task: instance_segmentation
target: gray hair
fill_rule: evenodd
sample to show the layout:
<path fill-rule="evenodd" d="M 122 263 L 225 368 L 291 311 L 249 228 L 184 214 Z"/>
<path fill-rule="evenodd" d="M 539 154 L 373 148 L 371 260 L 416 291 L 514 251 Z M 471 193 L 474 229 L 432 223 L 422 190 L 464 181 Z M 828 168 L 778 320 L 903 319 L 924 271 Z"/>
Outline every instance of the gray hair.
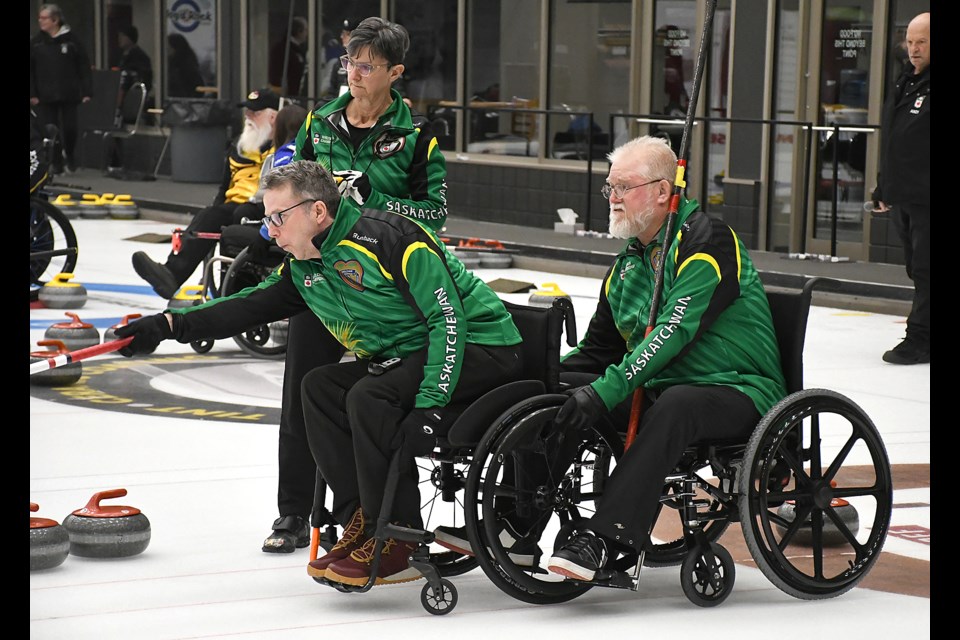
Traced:
<path fill-rule="evenodd" d="M 62 9 L 56 4 L 48 3 L 40 6 L 38 13 L 45 11 L 49 12 L 51 19 L 55 21 L 59 25 L 63 25 L 64 21 Z"/>
<path fill-rule="evenodd" d="M 332 175 L 319 163 L 306 160 L 298 160 L 275 168 L 267 172 L 260 180 L 260 190 L 279 189 L 286 185 L 290 186 L 293 194 L 304 199 L 311 199 L 322 201 L 326 206 L 331 218 L 335 218 L 340 200 L 340 195 Z"/>
<path fill-rule="evenodd" d="M 368 17 L 359 23 L 355 29 L 351 32 L 350 39 L 346 47 L 349 55 L 354 58 L 364 47 L 369 47 L 371 53 L 381 56 L 387 60 L 391 66 L 403 63 L 406 54 L 410 46 L 410 40 L 408 32 L 402 25 L 377 17 Z"/>
<path fill-rule="evenodd" d="M 607 156 L 610 163 L 622 162 L 634 164 L 633 170 L 638 174 L 653 179 L 666 179 L 673 182 L 676 174 L 677 157 L 667 141 L 659 137 L 645 135 L 633 139 L 623 144 L 612 151 Z"/>

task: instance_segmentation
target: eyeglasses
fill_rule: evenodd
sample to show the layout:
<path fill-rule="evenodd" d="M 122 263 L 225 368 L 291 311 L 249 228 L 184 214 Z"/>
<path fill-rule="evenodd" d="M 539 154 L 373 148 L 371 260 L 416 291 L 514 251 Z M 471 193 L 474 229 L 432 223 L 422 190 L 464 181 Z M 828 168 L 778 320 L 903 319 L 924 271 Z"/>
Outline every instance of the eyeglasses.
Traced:
<path fill-rule="evenodd" d="M 292 206 L 264 217 L 262 219 L 262 223 L 268 226 L 272 225 L 278 227 L 282 225 L 284 220 L 283 216 L 292 210 L 304 204 L 318 201 L 314 199 L 306 199 Z"/>
<path fill-rule="evenodd" d="M 612 185 L 605 183 L 601 188 L 600 192 L 603 197 L 609 199 L 611 193 L 615 194 L 618 199 L 623 199 L 627 191 L 659 182 L 664 179 L 657 179 L 644 183 L 629 187 L 622 184 Z"/>
<path fill-rule="evenodd" d="M 376 68 L 381 67 L 389 68 L 395 65 L 390 63 L 380 64 L 374 64 L 352 61 L 347 55 L 343 55 L 339 59 L 343 69 L 349 72 L 353 68 L 357 69 L 361 77 L 368 77 Z"/>

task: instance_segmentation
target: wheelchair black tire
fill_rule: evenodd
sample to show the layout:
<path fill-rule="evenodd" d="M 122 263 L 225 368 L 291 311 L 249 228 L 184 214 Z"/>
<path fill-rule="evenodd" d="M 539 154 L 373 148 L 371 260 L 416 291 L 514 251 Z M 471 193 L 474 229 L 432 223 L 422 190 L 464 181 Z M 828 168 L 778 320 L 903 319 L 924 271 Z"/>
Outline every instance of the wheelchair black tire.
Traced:
<path fill-rule="evenodd" d="M 54 205 L 39 196 L 30 196 L 30 254 L 48 251 L 74 250 L 63 255 L 48 257 L 30 257 L 31 278 L 30 283 L 30 301 L 37 301 L 40 289 L 58 273 L 73 273 L 77 263 L 78 255 L 77 250 L 78 246 L 75 231 L 68 218 Z"/>
<path fill-rule="evenodd" d="M 782 400 L 765 415 L 752 434 L 745 453 L 739 485 L 739 507 L 742 531 L 748 548 L 762 573 L 779 589 L 799 599 L 814 600 L 836 597 L 855 587 L 868 573 L 879 558 L 889 527 L 892 509 L 892 474 L 886 450 L 878 430 L 864 411 L 846 396 L 826 389 L 808 389 L 794 393 Z M 858 540 L 832 507 L 832 498 L 842 498 L 852 504 L 866 506 L 865 515 L 873 511 L 872 519 L 861 517 Z M 824 544 L 823 523 L 827 517 L 847 538 L 846 545 Z M 782 461 L 789 465 L 792 479 L 783 486 L 771 480 L 771 470 Z M 792 522 L 784 519 L 777 510 L 787 500 L 794 500 L 797 514 Z M 806 519 L 809 523 L 810 543 L 798 544 L 794 538 Z M 848 460 L 856 462 L 855 468 L 844 471 L 843 463 Z M 835 457 L 829 457 L 832 448 L 837 448 Z"/>
<path fill-rule="evenodd" d="M 709 561 L 698 545 L 683 560 L 681 570 L 681 586 L 684 593 L 693 604 L 703 607 L 719 606 L 730 594 L 734 586 L 736 571 L 734 562 L 730 553 L 722 546 L 713 542 L 708 542 L 712 557 Z"/>
<path fill-rule="evenodd" d="M 241 333 L 233 337 L 238 346 L 245 352 L 256 357 L 279 360 L 284 358 L 287 346 L 285 333 L 278 330 L 280 323 L 271 323 Z M 247 286 L 261 282 L 275 268 L 253 260 L 249 254 L 249 249 L 244 248 L 230 264 L 222 280 L 219 296 L 231 295 Z"/>
<path fill-rule="evenodd" d="M 514 598 L 532 604 L 554 604 L 572 600 L 590 589 L 591 585 L 566 581 L 540 568 L 534 569 L 514 564 L 500 543 L 498 533 L 500 516 L 495 501 L 509 496 L 516 501 L 522 492 L 517 488 L 503 485 L 497 478 L 503 463 L 517 451 L 516 447 L 532 438 L 540 443 L 541 433 L 552 439 L 552 420 L 568 396 L 561 394 L 545 394 L 518 403 L 502 414 L 487 431 L 475 451 L 467 481 L 464 501 L 468 535 L 473 549 L 484 550 L 477 555 L 481 568 L 497 587 Z M 598 427 L 585 430 L 577 445 L 577 459 L 588 463 L 581 468 L 592 474 L 592 464 L 580 458 L 589 445 L 608 453 L 616 461 L 622 453 L 622 440 L 611 428 Z M 579 509 L 585 504 L 571 500 L 555 503 L 541 511 L 537 518 L 559 516 L 561 523 L 583 519 Z M 583 477 L 571 478 L 564 466 L 563 479 L 577 481 Z M 584 484 L 591 485 L 598 481 L 591 475 Z M 544 458 L 549 464 L 557 461 L 548 459 L 544 445 Z M 541 541 L 551 538 L 545 534 Z"/>

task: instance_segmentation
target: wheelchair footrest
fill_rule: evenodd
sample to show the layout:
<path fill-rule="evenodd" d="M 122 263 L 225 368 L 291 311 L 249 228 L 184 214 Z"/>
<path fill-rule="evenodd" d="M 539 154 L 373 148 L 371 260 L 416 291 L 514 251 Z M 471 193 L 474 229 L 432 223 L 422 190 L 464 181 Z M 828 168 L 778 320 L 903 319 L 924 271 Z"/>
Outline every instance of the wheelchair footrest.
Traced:
<path fill-rule="evenodd" d="M 424 544 L 430 544 L 434 542 L 435 537 L 432 531 L 427 531 L 405 527 L 391 523 L 387 524 L 383 527 L 383 534 L 377 537 L 388 538 L 392 537 L 396 539 Z"/>
<path fill-rule="evenodd" d="M 593 581 L 584 584 L 591 584 L 598 586 L 626 589 L 635 589 L 636 585 L 631 575 L 627 572 L 601 569 L 596 574 Z"/>

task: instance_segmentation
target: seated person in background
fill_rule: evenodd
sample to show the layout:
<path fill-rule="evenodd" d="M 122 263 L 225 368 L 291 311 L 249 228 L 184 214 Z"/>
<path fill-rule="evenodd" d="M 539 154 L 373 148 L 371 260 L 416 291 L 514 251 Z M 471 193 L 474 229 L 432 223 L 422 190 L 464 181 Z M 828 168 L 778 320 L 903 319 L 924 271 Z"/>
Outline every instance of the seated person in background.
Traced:
<path fill-rule="evenodd" d="M 305 108 L 291 103 L 284 106 L 278 111 L 274 123 L 273 144 L 261 167 L 260 178 L 275 167 L 283 166 L 291 161 L 294 154 L 296 136 L 308 113 Z M 262 223 L 259 228 L 246 224 L 234 224 L 222 229 L 220 249 L 222 255 L 234 257 L 245 247 L 249 247 L 251 256 L 261 259 L 266 257 L 269 247 L 273 245 L 268 226 Z M 251 220 L 261 220 L 264 216 L 264 208 L 262 200 L 262 190 L 258 190 L 248 202 L 240 205 L 234 213 L 234 221 Z"/>
<path fill-rule="evenodd" d="M 219 191 L 212 205 L 197 212 L 183 233 L 180 251 L 175 255 L 172 251 L 164 264 L 157 263 L 141 250 L 132 255 L 133 266 L 138 275 L 149 283 L 160 297 L 169 299 L 191 275 L 218 241 L 191 237 L 192 232 L 219 233 L 224 226 L 239 223 L 244 213 L 236 214 L 237 208 L 248 202 L 257 190 L 262 163 L 273 148 L 274 124 L 279 106 L 279 97 L 269 88 L 253 91 L 238 105 L 244 109 L 244 128 L 235 144 L 230 146 L 225 161 L 223 177 Z"/>
<path fill-rule="evenodd" d="M 665 479 L 689 444 L 702 439 L 748 438 L 762 417 L 786 392 L 772 319 L 763 285 L 743 243 L 731 228 L 699 211 L 695 200 L 681 200 L 667 254 L 662 250 L 677 158 L 664 139 L 644 136 L 625 143 L 609 154 L 610 170 L 602 191 L 610 205 L 610 234 L 629 240 L 605 276 L 596 310 L 580 344 L 562 357 L 562 380 L 579 385 L 557 414 L 555 427 L 572 431 L 598 421 L 606 413 L 625 432 L 633 392 L 642 386 L 644 403 L 636 438 L 614 469 L 598 509 L 574 537 L 555 551 L 546 568 L 563 576 L 588 581 L 618 552 L 639 551 L 647 542 Z M 646 334 L 656 266 L 665 258 L 662 298 L 653 330 Z"/>
<path fill-rule="evenodd" d="M 329 332 L 356 354 L 357 360 L 327 364 L 312 370 L 302 382 L 309 448 L 334 495 L 332 513 L 345 528 L 339 543 L 326 555 L 308 564 L 309 575 L 349 584 L 365 584 L 371 571 L 373 525 L 379 516 L 390 458 L 400 446 L 413 455 L 430 452 L 435 439 L 429 435 L 439 424 L 437 410 L 453 402 L 467 402 L 522 374 L 520 334 L 496 293 L 463 266 L 434 235 L 418 223 L 395 213 L 361 208 L 350 198 L 341 198 L 333 176 L 316 161 L 296 161 L 268 172 L 262 182 L 270 234 L 290 256 L 260 285 L 190 308 L 170 309 L 118 329 L 117 337 L 134 339 L 119 352 L 126 356 L 152 352 L 162 340 L 172 338 L 184 344 L 201 339 L 219 339 L 308 310 L 317 316 Z M 412 457 L 402 471 L 390 522 L 422 528 L 417 469 Z M 407 562 L 415 543 L 392 540 L 385 542 L 376 584 L 408 581 L 421 576 Z M 367 373 L 372 359 L 401 358 L 401 364 L 377 376 Z"/>

